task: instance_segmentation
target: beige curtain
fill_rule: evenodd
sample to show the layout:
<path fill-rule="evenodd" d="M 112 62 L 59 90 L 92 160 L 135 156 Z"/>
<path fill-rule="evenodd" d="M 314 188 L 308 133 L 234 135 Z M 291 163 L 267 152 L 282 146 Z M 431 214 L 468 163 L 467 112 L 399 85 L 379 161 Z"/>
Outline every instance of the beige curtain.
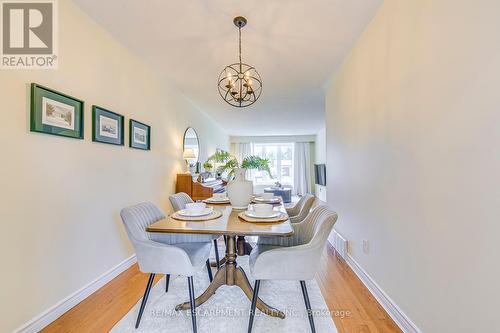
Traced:
<path fill-rule="evenodd" d="M 307 193 L 312 193 L 311 166 L 311 151 L 309 142 L 294 142 L 294 184 L 293 193 L 297 195 L 303 195 Z"/>
<path fill-rule="evenodd" d="M 241 163 L 244 158 L 249 156 L 253 154 L 253 147 L 252 143 L 247 142 L 245 143 L 235 143 L 231 144 L 231 152 L 236 158 L 241 165 Z M 253 179 L 254 175 L 253 170 L 248 170 L 246 174 L 246 178 L 253 181 Z"/>

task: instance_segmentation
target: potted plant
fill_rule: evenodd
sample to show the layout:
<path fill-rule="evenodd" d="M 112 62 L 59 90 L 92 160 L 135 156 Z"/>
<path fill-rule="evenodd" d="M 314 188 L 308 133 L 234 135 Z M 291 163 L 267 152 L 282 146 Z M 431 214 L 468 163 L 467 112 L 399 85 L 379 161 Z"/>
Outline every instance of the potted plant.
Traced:
<path fill-rule="evenodd" d="M 208 158 L 207 162 L 211 162 L 223 164 L 217 167 L 217 172 L 222 173 L 227 172 L 228 180 L 227 190 L 228 196 L 232 206 L 236 208 L 246 208 L 249 203 L 251 202 L 253 193 L 253 183 L 245 179 L 246 170 L 250 169 L 266 171 L 272 178 L 269 165 L 270 161 L 267 159 L 252 155 L 246 157 L 240 162 L 232 155 L 228 151 L 219 150 Z"/>
<path fill-rule="evenodd" d="M 204 168 L 206 172 L 212 172 L 213 164 L 211 163 L 207 160 L 203 165 Z"/>

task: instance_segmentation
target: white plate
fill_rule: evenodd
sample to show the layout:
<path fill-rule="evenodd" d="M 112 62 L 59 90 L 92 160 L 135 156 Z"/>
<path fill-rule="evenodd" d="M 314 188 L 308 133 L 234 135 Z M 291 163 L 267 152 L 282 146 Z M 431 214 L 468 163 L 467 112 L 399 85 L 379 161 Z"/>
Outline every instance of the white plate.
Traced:
<path fill-rule="evenodd" d="M 269 214 L 265 216 L 261 215 L 257 215 L 254 211 L 251 211 L 247 210 L 246 212 L 245 210 L 245 215 L 254 218 L 260 218 L 265 219 L 279 217 L 281 214 L 281 212 L 277 211 L 273 211 Z"/>
<path fill-rule="evenodd" d="M 274 196 L 274 197 L 267 199 L 268 198 L 256 197 L 254 199 L 255 201 L 264 202 L 278 202 L 280 201 L 280 197 Z"/>
<path fill-rule="evenodd" d="M 212 213 L 213 212 L 213 208 L 211 207 L 206 207 L 202 212 L 198 213 L 195 214 L 186 209 L 181 210 L 176 213 L 179 215 L 189 217 L 196 217 L 208 215 Z"/>
<path fill-rule="evenodd" d="M 229 202 L 229 198 L 220 199 L 212 197 L 205 200 L 205 201 L 209 202 L 220 203 L 224 203 Z"/>

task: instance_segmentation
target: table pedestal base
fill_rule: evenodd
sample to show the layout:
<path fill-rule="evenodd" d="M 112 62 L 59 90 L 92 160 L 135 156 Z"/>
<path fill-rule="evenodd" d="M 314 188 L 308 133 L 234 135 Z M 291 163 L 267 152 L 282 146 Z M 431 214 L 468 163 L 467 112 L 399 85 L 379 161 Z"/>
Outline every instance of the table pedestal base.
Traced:
<path fill-rule="evenodd" d="M 225 264 L 217 271 L 213 280 L 206 290 L 199 297 L 195 299 L 195 306 L 198 307 L 209 299 L 221 285 L 235 285 L 242 289 L 245 294 L 251 302 L 253 295 L 253 289 L 243 269 L 237 266 L 236 236 L 227 236 Z M 285 318 L 285 314 L 282 312 L 268 305 L 259 298 L 257 300 L 257 308 L 262 312 L 270 316 L 282 318 Z M 175 310 L 186 310 L 190 309 L 190 302 L 186 302 L 176 306 Z M 242 241 L 241 244 L 245 244 Z"/>
<path fill-rule="evenodd" d="M 251 252 L 253 248 L 252 247 L 245 239 L 245 236 L 238 236 L 236 242 L 237 246 L 237 254 L 240 256 L 246 255 L 250 255 Z M 219 265 L 221 266 L 225 264 L 226 263 L 226 259 L 225 257 L 221 259 L 220 258 Z M 210 263 L 211 267 L 217 267 L 217 263 L 216 262 L 212 262 Z"/>

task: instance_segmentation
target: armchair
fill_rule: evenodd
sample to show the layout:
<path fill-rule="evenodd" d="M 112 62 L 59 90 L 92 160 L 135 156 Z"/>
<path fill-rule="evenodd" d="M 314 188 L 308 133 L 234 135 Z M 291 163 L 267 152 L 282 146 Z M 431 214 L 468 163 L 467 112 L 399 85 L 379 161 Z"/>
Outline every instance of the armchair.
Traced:
<path fill-rule="evenodd" d="M 290 217 L 291 223 L 295 223 L 300 222 L 306 217 L 315 201 L 315 196 L 311 194 L 304 194 L 294 206 L 286 209 L 287 213 Z"/>
<path fill-rule="evenodd" d="M 187 194 L 183 192 L 179 192 L 170 196 L 169 199 L 174 210 L 176 212 L 180 210 L 185 209 L 186 204 L 194 202 L 191 197 Z M 206 240 L 213 241 L 217 268 L 220 268 L 220 263 L 217 242 L 218 236 L 210 235 L 185 235 L 185 237 L 188 237 L 188 241 Z"/>
<path fill-rule="evenodd" d="M 135 326 L 138 329 L 145 307 L 156 274 L 166 274 L 166 291 L 168 291 L 168 285 L 170 274 L 174 274 L 183 276 L 187 276 L 190 302 L 193 332 L 197 330 L 196 323 L 193 276 L 196 272 L 204 266 L 206 266 L 210 280 L 212 280 L 212 274 L 208 259 L 210 254 L 211 246 L 211 241 L 199 242 L 178 243 L 172 245 L 153 240 L 153 234 L 147 233 L 146 227 L 164 217 L 163 213 L 155 206 L 151 203 L 147 202 L 123 209 L 120 214 L 129 238 L 135 249 L 140 270 L 145 273 L 150 273 L 149 279 L 144 294 Z"/>
<path fill-rule="evenodd" d="M 293 229 L 294 229 L 294 236 L 290 237 L 259 237 L 257 244 L 262 245 L 290 246 L 296 243 L 298 235 L 301 234 L 301 230 L 304 226 L 303 222 L 307 215 L 308 215 L 315 200 L 314 196 L 310 194 L 306 194 L 298 201 L 294 207 L 286 209 Z"/>
<path fill-rule="evenodd" d="M 334 224 L 337 220 L 337 214 L 329 209 L 326 205 L 321 205 L 312 210 L 301 223 L 293 225 L 295 233 L 291 238 L 287 247 L 283 247 L 272 245 L 262 244 L 255 247 L 250 256 L 250 270 L 255 279 L 254 293 L 252 301 L 248 331 L 250 333 L 253 325 L 256 305 L 261 280 L 300 280 L 301 287 L 308 315 L 311 331 L 315 333 L 314 321 L 307 291 L 305 280 L 309 280 L 314 278 L 328 236 Z"/>

